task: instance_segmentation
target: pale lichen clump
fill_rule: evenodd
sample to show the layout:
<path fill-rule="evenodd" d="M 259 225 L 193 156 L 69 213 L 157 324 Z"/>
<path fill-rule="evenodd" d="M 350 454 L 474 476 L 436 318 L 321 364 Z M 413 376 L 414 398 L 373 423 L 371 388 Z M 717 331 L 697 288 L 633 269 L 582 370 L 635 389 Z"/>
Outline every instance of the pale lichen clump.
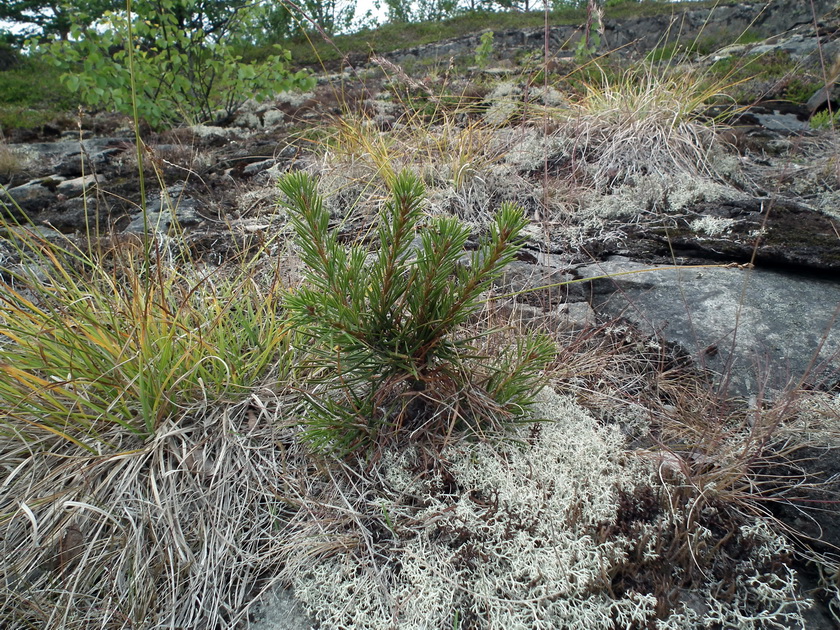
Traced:
<path fill-rule="evenodd" d="M 693 630 L 699 628 L 736 628 L 746 630 L 757 630 L 765 628 L 803 628 L 803 613 L 812 603 L 798 595 L 794 570 L 777 562 L 793 551 L 785 537 L 773 531 L 770 522 L 757 518 L 753 522 L 742 525 L 735 535 L 735 547 L 750 550 L 740 560 L 732 560 L 731 573 L 732 579 L 725 584 L 709 575 L 705 580 L 679 595 L 680 604 L 665 618 L 656 621 L 656 630 Z M 713 542 L 713 533 L 700 526 L 695 543 L 704 537 Z M 725 587 L 729 591 L 726 598 L 720 596 Z"/>
<path fill-rule="evenodd" d="M 664 510 L 648 521 L 635 521 L 644 531 L 629 536 L 621 533 L 622 504 L 638 487 L 655 485 L 658 477 L 649 461 L 627 454 L 618 428 L 601 426 L 571 399 L 544 390 L 533 412 L 543 423 L 522 427 L 513 439 L 502 443 L 457 441 L 445 449 L 430 470 L 416 449 L 387 453 L 377 465 L 378 488 L 375 495 L 351 482 L 336 495 L 336 502 L 360 508 L 351 492 L 366 492 L 362 530 L 342 539 L 358 543 L 333 546 L 316 527 L 311 547 L 299 546 L 295 572 L 289 576 L 297 596 L 324 628 L 579 628 L 694 628 L 717 622 L 729 627 L 759 628 L 775 620 L 797 618 L 791 572 L 760 573 L 765 564 L 788 551 L 784 541 L 760 521 L 739 532 L 745 548 L 750 548 L 736 583 L 736 598 L 718 602 L 713 595 L 717 586 L 711 578 L 691 592 L 701 606 L 674 605 L 663 620 L 659 598 L 644 588 L 614 590 L 613 577 L 635 563 L 656 563 L 662 549 L 656 537 L 670 534 L 685 521 L 682 509 Z M 709 537 L 710 549 L 716 543 L 710 530 L 698 525 L 693 542 Z M 640 535 L 648 536 L 649 544 L 637 549 Z M 337 509 L 334 523 L 345 510 Z M 314 551 L 329 547 L 329 554 Z"/>
<path fill-rule="evenodd" d="M 795 436 L 800 443 L 824 447 L 830 447 L 837 444 L 840 439 L 840 394 L 816 391 L 801 392 L 796 401 L 796 416 L 794 420 L 786 423 L 781 427 L 785 434 Z"/>
<path fill-rule="evenodd" d="M 496 131 L 491 142 L 491 147 L 499 147 L 499 151 L 503 153 L 505 162 L 520 172 L 527 172 L 536 171 L 542 168 L 547 160 L 555 159 L 564 153 L 565 146 L 571 144 L 570 140 L 559 134 L 549 135 L 544 134 L 533 128 L 506 128 Z"/>
<path fill-rule="evenodd" d="M 299 107 L 308 101 L 315 98 L 316 95 L 312 92 L 282 91 L 274 99 L 277 104 L 287 104 L 293 107 Z"/>
<path fill-rule="evenodd" d="M 691 222 L 690 226 L 693 231 L 697 233 L 701 233 L 711 237 L 720 236 L 730 230 L 736 220 L 726 217 L 705 216 Z"/>
<path fill-rule="evenodd" d="M 485 99 L 489 106 L 484 115 L 484 120 L 489 124 L 493 126 L 501 126 L 508 122 L 511 118 L 521 106 L 521 101 L 522 89 L 514 83 L 510 82 L 502 82 L 495 87 Z"/>
<path fill-rule="evenodd" d="M 627 540 L 596 541 L 598 524 L 616 519 L 618 488 L 630 488 L 644 471 L 621 453 L 622 439 L 616 430 L 599 428 L 591 417 L 568 398 L 545 393 L 534 411 L 539 416 L 553 419 L 538 426 L 536 438 L 529 440 L 530 427 L 522 429 L 518 440 L 505 444 L 459 442 L 443 451 L 441 461 L 447 462 L 446 479 L 439 473 L 418 479 L 411 469 L 416 466 L 416 454 L 410 451 L 386 455 L 382 465 L 383 491 L 390 499 L 377 507 L 391 525 L 390 559 L 377 566 L 356 553 L 337 554 L 294 576 L 295 594 L 329 627 L 452 628 L 453 615 L 473 619 L 482 627 L 499 628 L 612 627 L 617 616 L 642 625 L 654 615 L 655 598 L 638 594 L 619 599 L 608 598 L 605 577 L 624 557 Z"/>
<path fill-rule="evenodd" d="M 836 191 L 828 191 L 818 195 L 816 201 L 819 211 L 835 220 L 840 220 L 840 197 L 840 192 Z"/>
<path fill-rule="evenodd" d="M 644 215 L 676 214 L 704 202 L 727 201 L 744 198 L 737 190 L 702 177 L 681 174 L 665 176 L 649 176 L 632 183 L 628 183 L 615 187 L 610 195 L 603 195 L 594 191 L 584 196 L 579 216 L 597 218 L 612 219 L 633 217 L 637 219 Z"/>
<path fill-rule="evenodd" d="M 569 107 L 568 98 L 562 94 L 559 90 L 552 86 L 544 86 L 546 87 L 535 86 L 530 89 L 530 100 L 539 102 L 548 107 Z"/>
<path fill-rule="evenodd" d="M 514 200 L 530 213 L 541 206 L 543 193 L 542 185 L 536 184 L 517 173 L 509 164 L 487 164 L 475 172 L 466 184 L 457 188 L 449 181 L 441 179 L 433 180 L 427 191 L 428 195 L 429 209 L 432 214 L 446 214 L 456 216 L 480 228 L 486 227 L 491 218 L 490 214 L 486 211 L 487 207 L 500 201 Z M 440 172 L 442 167 L 434 167 Z"/>

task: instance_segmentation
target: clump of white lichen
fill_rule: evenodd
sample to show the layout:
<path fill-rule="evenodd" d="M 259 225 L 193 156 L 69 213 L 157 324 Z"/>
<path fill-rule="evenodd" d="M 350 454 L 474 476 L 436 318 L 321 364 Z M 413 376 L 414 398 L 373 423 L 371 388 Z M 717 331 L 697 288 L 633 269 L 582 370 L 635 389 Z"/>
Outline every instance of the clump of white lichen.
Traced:
<path fill-rule="evenodd" d="M 637 220 L 645 215 L 653 217 L 666 214 L 678 214 L 701 203 L 729 201 L 742 198 L 742 194 L 730 187 L 702 177 L 682 174 L 678 175 L 656 176 L 652 175 L 616 186 L 609 195 L 604 195 L 596 191 L 592 191 L 583 196 L 583 202 L 579 214 L 583 217 L 600 217 L 606 219 L 632 218 Z"/>
<path fill-rule="evenodd" d="M 696 233 L 701 233 L 711 237 L 720 236 L 730 230 L 735 221 L 732 218 L 709 216 L 708 215 L 694 220 L 690 224 L 690 228 Z"/>
<path fill-rule="evenodd" d="M 532 128 L 513 129 L 505 128 L 497 131 L 494 135 L 491 145 L 499 148 L 503 153 L 505 163 L 509 164 L 519 172 L 527 172 L 536 171 L 542 168 L 547 160 L 554 160 L 565 153 L 565 147 L 568 143 L 567 139 L 557 134 L 553 135 L 546 135 Z"/>
<path fill-rule="evenodd" d="M 521 106 L 521 101 L 522 89 L 516 84 L 512 82 L 502 82 L 495 87 L 485 98 L 488 107 L 484 115 L 484 120 L 489 124 L 495 126 L 500 126 L 508 122 L 511 118 Z"/>
<path fill-rule="evenodd" d="M 612 579 L 636 564 L 649 567 L 661 560 L 660 536 L 671 536 L 688 522 L 686 508 L 663 509 L 622 532 L 623 506 L 639 487 L 655 486 L 659 477 L 649 460 L 628 455 L 618 428 L 600 425 L 571 399 L 546 390 L 535 406 L 535 414 L 546 421 L 522 429 L 507 441 L 458 441 L 445 448 L 429 466 L 428 454 L 414 448 L 386 453 L 372 470 L 373 486 L 355 476 L 330 496 L 322 496 L 320 506 L 334 505 L 333 518 L 311 528 L 311 537 L 297 542 L 298 557 L 289 576 L 296 594 L 324 628 L 576 628 L 599 629 L 712 627 L 762 628 L 767 624 L 798 619 L 793 574 L 785 567 L 769 572 L 766 567 L 789 551 L 784 540 L 761 520 L 740 528 L 736 543 L 749 550 L 733 569 L 735 596 L 715 598 L 719 583 L 713 570 L 662 618 L 658 595 L 643 588 L 613 589 Z M 697 524 L 687 537 L 691 544 L 714 548 L 718 536 L 693 516 Z M 355 524 L 355 531 L 342 530 L 336 523 Z M 669 572 L 682 570 L 665 562 Z"/>

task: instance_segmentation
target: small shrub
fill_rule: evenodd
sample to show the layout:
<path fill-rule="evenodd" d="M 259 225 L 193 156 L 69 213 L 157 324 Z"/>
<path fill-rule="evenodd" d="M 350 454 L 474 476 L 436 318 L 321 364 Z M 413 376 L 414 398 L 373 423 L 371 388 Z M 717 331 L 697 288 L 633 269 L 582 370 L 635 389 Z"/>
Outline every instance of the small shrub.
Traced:
<path fill-rule="evenodd" d="M 133 113 L 131 64 L 138 93 L 136 101 L 137 113 L 151 125 L 158 128 L 177 121 L 202 122 L 230 116 L 249 98 L 262 100 L 282 91 L 311 88 L 314 81 L 303 72 L 289 73 L 289 52 L 270 55 L 260 62 L 246 63 L 234 52 L 238 37 L 235 14 L 222 30 L 204 29 L 200 4 L 195 0 L 162 0 L 156 3 L 139 1 L 134 3 L 134 15 L 106 12 L 102 26 L 94 30 L 75 24 L 70 41 L 55 41 L 43 47 L 50 61 L 64 72 L 62 82 L 86 103 L 98 107 L 109 106 L 129 115 Z M 132 61 L 125 46 L 130 33 L 134 48 Z"/>
<path fill-rule="evenodd" d="M 594 0 L 587 0 L 586 8 L 587 12 L 587 20 L 584 28 L 584 32 L 575 50 L 575 58 L 580 64 L 596 54 L 601 45 L 601 34 L 603 31 L 603 8 L 598 7 Z"/>
<path fill-rule="evenodd" d="M 574 55 L 576 60 L 581 63 L 594 56 L 597 52 L 601 43 L 600 35 L 597 33 L 590 33 L 589 37 L 581 37 L 575 49 Z"/>
<path fill-rule="evenodd" d="M 732 55 L 714 62 L 708 69 L 709 78 L 718 82 L 727 82 L 730 86 L 726 93 L 738 103 L 747 103 L 765 98 L 777 88 L 773 87 L 768 90 L 768 86 L 782 85 L 793 78 L 803 74 L 801 63 L 796 60 L 786 51 L 776 51 L 771 53 L 751 54 L 744 57 Z"/>
<path fill-rule="evenodd" d="M 37 109 L 14 105 L 0 105 L 0 130 L 6 131 L 14 129 L 25 129 L 42 127 L 54 122 L 62 125 L 66 120 L 66 116 L 59 111 L 51 109 Z"/>
<path fill-rule="evenodd" d="M 10 110 L 16 106 L 20 109 L 39 108 L 49 107 L 55 110 L 73 109 L 77 103 L 67 89 L 60 84 L 58 71 L 41 57 L 35 56 L 25 58 L 13 67 L 0 72 L 0 108 Z M 15 128 L 23 126 L 11 115 L 8 120 L 2 123 L 4 128 Z"/>
<path fill-rule="evenodd" d="M 481 68 L 486 67 L 494 50 L 493 39 L 494 41 L 494 35 L 492 31 L 485 31 L 480 38 L 480 43 L 475 52 L 475 64 Z"/>
<path fill-rule="evenodd" d="M 469 266 L 460 264 L 471 231 L 455 217 L 433 217 L 421 228 L 424 187 L 415 176 L 405 171 L 389 180 L 391 195 L 380 210 L 373 253 L 362 245 L 342 246 L 335 230 L 329 230 L 330 217 L 310 175 L 293 172 L 280 182 L 305 268 L 306 284 L 287 296 L 285 303 L 292 322 L 307 341 L 308 366 L 319 385 L 308 395 L 307 435 L 316 447 L 346 455 L 399 437 L 444 437 L 460 426 L 477 432 L 523 414 L 541 378 L 540 374 L 554 355 L 554 343 L 542 336 L 527 336 L 494 359 L 478 355 L 463 327 L 482 306 L 481 297 L 504 266 L 513 259 L 523 241 L 521 233 L 527 222 L 520 208 L 504 203 L 490 227 L 490 233 L 469 256 Z"/>
<path fill-rule="evenodd" d="M 793 78 L 788 83 L 784 91 L 784 98 L 795 103 L 806 103 L 811 97 L 821 86 L 819 82 L 807 79 Z"/>

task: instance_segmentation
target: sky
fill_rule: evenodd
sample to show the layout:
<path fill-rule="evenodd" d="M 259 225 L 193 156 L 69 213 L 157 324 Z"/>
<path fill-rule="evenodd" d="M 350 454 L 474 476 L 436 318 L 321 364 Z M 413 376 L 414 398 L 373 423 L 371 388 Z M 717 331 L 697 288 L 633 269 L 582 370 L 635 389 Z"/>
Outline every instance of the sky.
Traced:
<path fill-rule="evenodd" d="M 383 8 L 377 8 L 374 3 L 374 0 L 357 0 L 356 9 L 356 16 L 364 16 L 367 11 L 371 11 L 374 16 L 378 18 L 380 22 L 384 21 L 386 11 L 384 7 L 384 2 L 380 3 Z"/>

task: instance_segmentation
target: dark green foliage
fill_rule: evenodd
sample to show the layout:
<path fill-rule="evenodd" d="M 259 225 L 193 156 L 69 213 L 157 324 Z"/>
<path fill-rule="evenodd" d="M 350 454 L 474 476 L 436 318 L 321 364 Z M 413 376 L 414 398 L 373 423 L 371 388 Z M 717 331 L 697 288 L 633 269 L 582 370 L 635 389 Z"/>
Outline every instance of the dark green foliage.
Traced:
<path fill-rule="evenodd" d="M 69 97 L 69 93 L 58 84 L 59 72 L 39 58 L 23 58 L 17 65 L 5 71 L 0 71 L 0 104 L 37 106 L 43 104 L 72 107 L 76 102 Z"/>
<path fill-rule="evenodd" d="M 458 10 L 458 0 L 415 0 L 411 3 L 404 0 L 385 0 L 385 4 L 388 10 L 388 21 L 392 23 L 405 23 L 431 21 L 439 21 L 454 16 Z"/>
<path fill-rule="evenodd" d="M 813 79 L 809 77 L 805 78 L 795 77 L 788 82 L 784 90 L 784 98 L 795 103 L 806 103 L 822 85 L 819 79 Z"/>
<path fill-rule="evenodd" d="M 404 171 L 390 182 L 391 195 L 380 212 L 373 252 L 361 244 L 341 245 L 312 177 L 302 173 L 289 174 L 280 182 L 305 268 L 305 285 L 289 294 L 285 302 L 293 324 L 302 334 L 312 358 L 308 366 L 320 385 L 308 394 L 307 434 L 318 447 L 344 454 L 394 440 L 443 437 L 460 427 L 479 432 L 522 414 L 555 350 L 547 337 L 527 336 L 492 359 L 477 352 L 473 342 L 485 333 L 465 333 L 467 323 L 483 307 L 482 294 L 522 245 L 521 231 L 527 222 L 520 208 L 505 203 L 491 224 L 490 232 L 469 256 L 467 265 L 462 262 L 470 231 L 460 220 L 450 217 L 432 217 L 423 224 L 424 187 L 414 175 Z"/>
<path fill-rule="evenodd" d="M 18 50 L 8 41 L 0 41 L 0 72 L 8 71 L 20 65 L 22 60 Z"/>
<path fill-rule="evenodd" d="M 65 0 L 4 0 L 0 5 L 0 20 L 14 24 L 24 32 L 14 36 L 22 41 L 26 36 L 44 37 L 57 36 L 64 40 L 68 37 L 73 23 L 84 21 L 87 26 L 100 17 L 107 11 L 125 9 L 125 3 L 121 0 L 76 0 L 72 3 Z"/>

